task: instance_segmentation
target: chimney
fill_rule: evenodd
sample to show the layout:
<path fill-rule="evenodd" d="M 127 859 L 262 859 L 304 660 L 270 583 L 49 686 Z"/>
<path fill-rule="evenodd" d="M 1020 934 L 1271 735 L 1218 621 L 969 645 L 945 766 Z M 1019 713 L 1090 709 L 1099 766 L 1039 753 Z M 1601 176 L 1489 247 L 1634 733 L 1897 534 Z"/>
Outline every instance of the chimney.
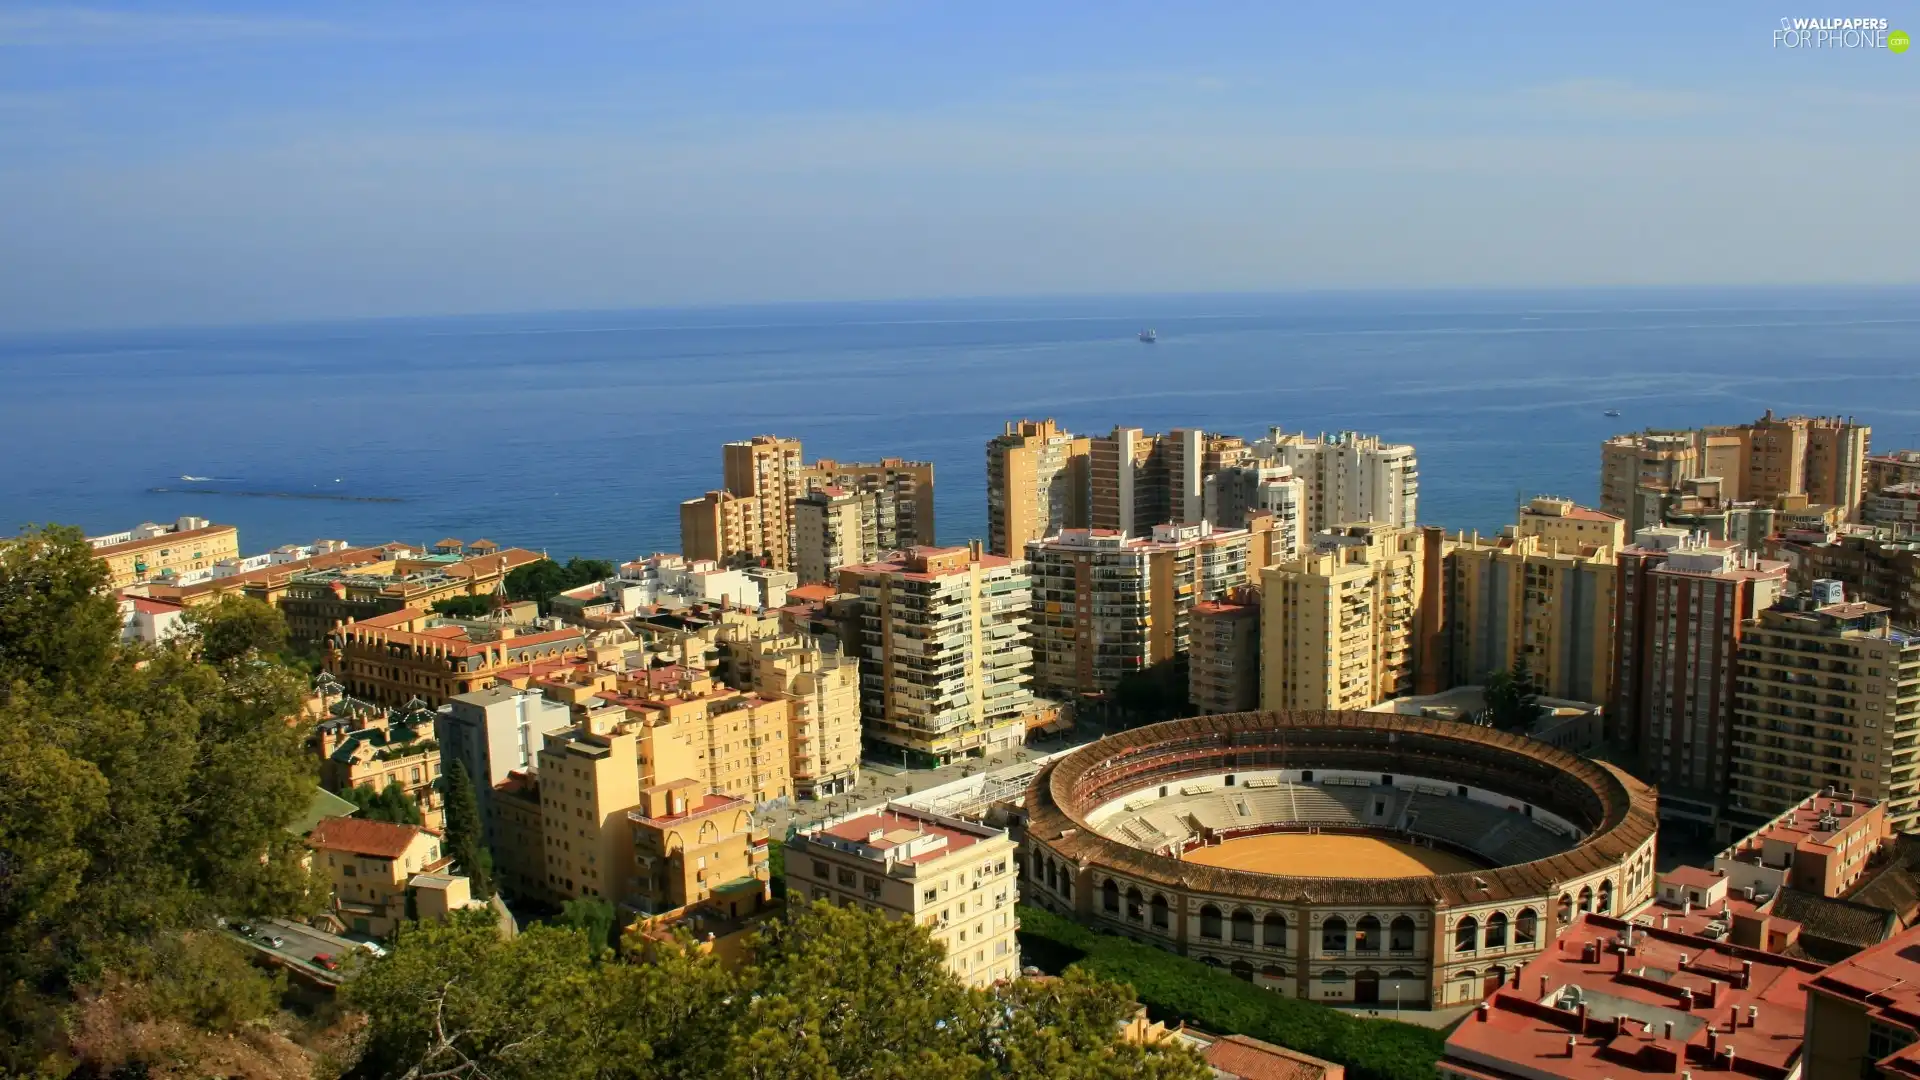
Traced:
<path fill-rule="evenodd" d="M 1669 1041 L 1673 1039 L 1674 1035 L 1674 1024 L 1671 1020 L 1664 1023 L 1664 1038 Z"/>
<path fill-rule="evenodd" d="M 1710 1058 L 1717 1056 L 1719 1035 L 1717 1028 L 1709 1026 L 1707 1033 L 1707 1051 Z"/>
<path fill-rule="evenodd" d="M 1726 1060 L 1725 1070 L 1732 1072 L 1735 1068 L 1736 1061 L 1735 1048 L 1730 1042 L 1724 1049 L 1724 1053 Z"/>
<path fill-rule="evenodd" d="M 1587 1029 L 1588 1007 L 1586 1003 L 1582 1002 L 1577 1007 L 1578 1033 L 1582 1035 L 1586 1034 Z"/>
<path fill-rule="evenodd" d="M 1753 963 L 1749 960 L 1743 960 L 1739 984 L 1739 988 L 1744 990 L 1750 987 L 1753 969 Z"/>
<path fill-rule="evenodd" d="M 1476 1020 L 1480 1022 L 1487 1022 L 1490 1011 L 1487 1002 L 1483 1001 L 1475 1008 Z"/>
<path fill-rule="evenodd" d="M 1539 987 L 1540 995 L 1543 999 L 1548 995 L 1549 989 L 1549 977 L 1542 974 L 1539 978 Z M 1516 980 L 1520 972 L 1516 970 Z"/>
<path fill-rule="evenodd" d="M 1574 1057 L 1577 1043 L 1577 1038 L 1573 1036 L 1569 1036 L 1566 1041 L 1566 1058 L 1571 1059 Z"/>
<path fill-rule="evenodd" d="M 969 561 L 975 563 L 980 562 L 983 554 L 983 543 L 978 539 L 971 539 L 968 544 Z"/>
<path fill-rule="evenodd" d="M 1757 1022 L 1758 1010 L 1757 1006 L 1749 1005 L 1747 1011 L 1748 1017 L 1747 1026 L 1751 1028 L 1757 1026 Z"/>

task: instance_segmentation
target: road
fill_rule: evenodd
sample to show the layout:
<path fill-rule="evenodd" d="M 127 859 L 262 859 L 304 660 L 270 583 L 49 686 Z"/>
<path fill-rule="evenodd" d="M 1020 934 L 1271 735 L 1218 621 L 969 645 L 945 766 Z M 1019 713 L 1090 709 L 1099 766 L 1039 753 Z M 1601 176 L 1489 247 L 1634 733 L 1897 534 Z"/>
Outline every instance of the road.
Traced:
<path fill-rule="evenodd" d="M 241 935 L 236 928 L 243 920 L 229 920 L 225 929 L 235 937 L 286 965 L 318 979 L 333 983 L 342 981 L 345 970 L 359 957 L 364 955 L 357 942 L 300 924 L 276 919 L 250 920 L 254 931 L 252 935 Z M 313 962 L 314 957 L 321 954 L 331 955 L 341 962 L 343 971 L 330 971 Z M 283 945 L 273 946 L 260 939 L 262 933 L 270 933 L 283 939 Z"/>

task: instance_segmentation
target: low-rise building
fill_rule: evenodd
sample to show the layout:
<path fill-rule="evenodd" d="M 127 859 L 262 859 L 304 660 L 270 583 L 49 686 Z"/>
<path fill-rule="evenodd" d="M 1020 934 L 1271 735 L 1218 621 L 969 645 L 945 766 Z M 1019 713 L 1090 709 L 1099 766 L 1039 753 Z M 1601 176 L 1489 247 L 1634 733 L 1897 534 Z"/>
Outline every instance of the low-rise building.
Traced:
<path fill-rule="evenodd" d="M 509 618 L 457 619 L 410 607 L 340 625 L 329 634 L 326 667 L 354 697 L 382 705 L 397 706 L 418 698 L 434 709 L 458 695 L 491 687 L 505 670 L 539 660 L 583 658 L 588 647 L 584 633 L 577 627 L 515 623 Z"/>
<path fill-rule="evenodd" d="M 948 967 L 968 985 L 982 987 L 1017 976 L 1019 968 L 1013 842 L 1005 831 L 966 821 L 893 805 L 831 820 L 797 835 L 787 845 L 785 868 L 788 898 L 863 907 L 923 925 L 948 952 Z"/>
<path fill-rule="evenodd" d="M 385 938 L 408 918 L 408 886 L 417 874 L 441 872 L 451 861 L 442 854 L 439 836 L 423 827 L 338 816 L 321 820 L 306 838 L 315 855 L 314 869 L 328 881 L 332 891 L 331 913 L 346 932 Z"/>
<path fill-rule="evenodd" d="M 121 594 L 119 607 L 122 623 L 121 639 L 125 642 L 138 642 L 150 645 L 162 644 L 187 631 L 186 610 L 180 603 L 153 599 L 142 596 Z"/>
<path fill-rule="evenodd" d="M 1595 1080 L 1726 1072 L 1788 1080 L 1801 1076 L 1808 987 L 1823 965 L 1671 930 L 1644 928 L 1611 916 L 1584 913 L 1562 932 L 1556 947 L 1543 952 L 1485 999 L 1448 1037 L 1437 1075 L 1464 1080 L 1558 1080 Z M 1810 1076 L 1858 1075 L 1811 1071 Z"/>
<path fill-rule="evenodd" d="M 1714 860 L 1714 869 L 1727 876 L 1733 891 L 1764 896 L 1788 887 L 1830 899 L 1847 895 L 1867 874 L 1869 863 L 1893 837 L 1884 803 L 1827 789 L 1800 801 L 1720 853 Z"/>
<path fill-rule="evenodd" d="M 678 779 L 642 789 L 638 807 L 626 813 L 632 839 L 633 880 L 621 902 L 644 915 L 656 915 L 702 904 L 738 917 L 759 910 L 767 898 L 769 854 L 767 833 L 754 828 L 751 805 L 742 799 L 710 792 L 696 779 Z"/>
<path fill-rule="evenodd" d="M 1807 984 L 1805 1074 L 1810 1080 L 1867 1078 L 1872 1080 L 1920 1077 L 1920 930 L 1908 930 L 1825 970 Z"/>
<path fill-rule="evenodd" d="M 95 557 L 105 565 L 110 589 L 119 589 L 149 581 L 164 581 L 182 574 L 208 570 L 221 561 L 239 558 L 237 527 L 213 523 L 201 517 L 183 516 L 170 526 L 146 522 L 129 531 L 87 538 Z"/>
<path fill-rule="evenodd" d="M 517 568 L 542 560 L 540 553 L 518 548 L 503 549 L 485 540 L 464 546 L 458 540 L 444 540 L 425 552 L 401 546 L 389 546 L 374 563 L 345 559 L 317 568 L 294 571 L 261 587 L 277 592 L 277 602 L 288 623 L 290 637 L 299 642 L 323 642 L 341 624 L 413 609 L 425 612 L 438 600 L 467 596 L 489 597 L 504 591 L 506 576 Z"/>
<path fill-rule="evenodd" d="M 317 724 L 311 745 L 319 756 L 321 784 L 328 790 L 340 795 L 361 787 L 380 793 L 396 785 L 415 801 L 428 828 L 439 829 L 443 818 L 444 797 L 439 782 L 442 772 L 440 747 L 433 734 L 429 716 L 393 716 L 388 710 L 366 707 L 363 703 L 347 702 L 342 715 L 330 717 Z"/>
<path fill-rule="evenodd" d="M 557 907 L 564 898 L 550 883 L 537 769 L 516 770 L 503 782 L 495 786 L 489 797 L 493 829 L 489 845 L 492 856 L 495 886 L 507 897 Z"/>

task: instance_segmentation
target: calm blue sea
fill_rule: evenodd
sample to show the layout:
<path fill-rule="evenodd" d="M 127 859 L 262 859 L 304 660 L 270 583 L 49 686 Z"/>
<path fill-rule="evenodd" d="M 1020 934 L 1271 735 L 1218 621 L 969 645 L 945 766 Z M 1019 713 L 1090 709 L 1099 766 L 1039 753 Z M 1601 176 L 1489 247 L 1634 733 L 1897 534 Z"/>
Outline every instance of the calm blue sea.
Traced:
<path fill-rule="evenodd" d="M 676 504 L 720 483 L 720 442 L 766 432 L 804 438 L 808 456 L 860 460 L 892 455 L 935 461 L 941 541 L 984 533 L 984 444 L 1009 418 L 1052 416 L 1076 432 L 1192 425 L 1253 436 L 1276 424 L 1290 429 L 1371 431 L 1417 445 L 1422 467 L 1421 518 L 1452 528 L 1497 528 L 1521 497 L 1547 491 L 1595 499 L 1599 440 L 1618 430 L 1744 421 L 1766 410 L 1854 414 L 1873 425 L 1876 448 L 1920 445 L 1920 289 L 1364 293 L 921 302 L 440 318 L 258 327 L 0 337 L 0 530 L 52 520 L 103 532 L 191 513 L 238 525 L 246 551 L 322 537 L 426 543 L 448 534 L 588 556 L 621 557 L 678 548 Z M 218 489 L 389 497 L 400 502 L 364 503 L 151 493 L 185 474 Z M 1157 346 L 1135 340 L 1145 326 L 1159 330 Z"/>

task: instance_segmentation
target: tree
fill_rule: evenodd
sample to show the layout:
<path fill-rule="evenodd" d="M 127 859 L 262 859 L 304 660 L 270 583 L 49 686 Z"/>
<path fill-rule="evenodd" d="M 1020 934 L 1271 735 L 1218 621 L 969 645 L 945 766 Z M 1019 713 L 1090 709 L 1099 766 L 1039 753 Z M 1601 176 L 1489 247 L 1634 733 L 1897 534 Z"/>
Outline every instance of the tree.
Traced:
<path fill-rule="evenodd" d="M 367 819 L 406 825 L 421 825 L 424 819 L 418 803 L 399 782 L 393 781 L 385 789 L 377 790 L 370 784 L 359 785 L 344 792 L 343 796 L 360 808 L 360 816 Z"/>
<path fill-rule="evenodd" d="M 615 949 L 619 944 L 619 936 L 616 924 L 616 911 L 610 902 L 589 898 L 576 898 L 565 902 L 554 924 L 583 931 L 596 948 Z"/>
<path fill-rule="evenodd" d="M 0 727 L 0 968 L 1 1047 L 23 1048 L 31 1062 L 0 1048 L 0 1070 L 40 1067 L 79 991 L 104 980 L 155 970 L 183 931 L 222 913 L 298 916 L 316 910 L 324 895 L 305 866 L 300 842 L 286 828 L 306 810 L 315 777 L 298 728 L 288 723 L 306 696 L 303 680 L 268 656 L 234 662 L 277 634 L 253 609 L 229 609 L 202 619 L 197 641 L 158 649 L 120 643 L 117 607 L 105 590 L 104 570 L 77 529 L 47 528 L 0 544 Z M 209 630 L 223 643 L 208 650 Z"/>
<path fill-rule="evenodd" d="M 1486 679 L 1484 694 L 1487 705 L 1486 714 L 1491 725 L 1505 731 L 1527 731 L 1537 717 L 1539 689 L 1525 657 L 1521 657 L 1512 670 L 1490 672 Z"/>
<path fill-rule="evenodd" d="M 443 598 L 432 602 L 431 610 L 436 613 L 455 618 L 481 618 L 486 616 L 495 608 L 492 596 L 464 595 Z"/>
<path fill-rule="evenodd" d="M 246 658 L 275 655 L 286 647 L 287 629 L 284 619 L 276 609 L 262 601 L 230 595 L 213 604 L 189 609 L 185 617 L 189 632 L 189 639 L 208 663 L 223 664 Z"/>
<path fill-rule="evenodd" d="M 456 868 L 468 878 L 472 893 L 476 898 L 487 899 L 494 895 L 491 853 L 485 845 L 475 791 L 464 764 L 460 759 L 454 757 L 443 772 L 445 835 L 444 848 L 453 860 Z"/>
<path fill-rule="evenodd" d="M 543 614 L 547 611 L 552 597 L 573 588 L 614 577 L 617 571 L 610 561 L 573 557 L 564 566 L 550 559 L 543 559 L 517 568 L 506 575 L 505 586 L 507 596 L 514 600 L 534 600 L 539 602 Z"/>

